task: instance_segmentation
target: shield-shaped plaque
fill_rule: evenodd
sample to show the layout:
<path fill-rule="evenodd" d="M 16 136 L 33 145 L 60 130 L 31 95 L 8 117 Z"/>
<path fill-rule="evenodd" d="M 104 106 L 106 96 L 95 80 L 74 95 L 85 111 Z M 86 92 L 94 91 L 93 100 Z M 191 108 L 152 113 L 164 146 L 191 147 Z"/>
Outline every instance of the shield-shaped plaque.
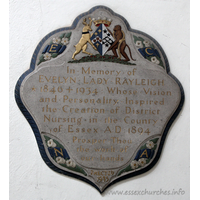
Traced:
<path fill-rule="evenodd" d="M 103 6 L 97 6 L 77 17 L 71 27 L 64 27 L 51 32 L 42 39 L 35 50 L 32 58 L 30 67 L 19 79 L 16 85 L 15 92 L 16 102 L 32 128 L 35 135 L 42 158 L 51 169 L 59 173 L 77 178 L 91 184 L 101 193 L 111 185 L 121 180 L 147 172 L 154 166 L 160 157 L 168 130 L 182 108 L 184 100 L 184 94 L 182 86 L 175 76 L 171 74 L 167 57 L 158 42 L 147 34 L 131 28 L 125 19 L 108 8 Z"/>

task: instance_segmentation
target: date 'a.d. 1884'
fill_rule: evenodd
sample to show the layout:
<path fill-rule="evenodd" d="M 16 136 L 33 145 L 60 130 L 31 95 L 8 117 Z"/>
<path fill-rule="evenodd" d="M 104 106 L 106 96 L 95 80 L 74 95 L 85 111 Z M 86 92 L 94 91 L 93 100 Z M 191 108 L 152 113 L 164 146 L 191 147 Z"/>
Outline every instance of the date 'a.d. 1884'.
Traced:
<path fill-rule="evenodd" d="M 29 70 L 20 77 L 15 87 L 15 96 L 17 104 L 31 126 L 35 135 L 41 155 L 46 164 L 54 171 L 80 179 L 92 185 L 101 193 L 112 184 L 124 179 L 144 173 L 153 167 L 159 159 L 168 130 L 182 108 L 184 100 L 184 94 L 182 86 L 175 76 L 170 73 L 169 65 L 165 53 L 156 40 L 144 33 L 130 28 L 129 24 L 125 19 L 108 8 L 103 6 L 97 6 L 77 17 L 71 27 L 61 28 L 50 33 L 41 40 L 34 52 Z"/>

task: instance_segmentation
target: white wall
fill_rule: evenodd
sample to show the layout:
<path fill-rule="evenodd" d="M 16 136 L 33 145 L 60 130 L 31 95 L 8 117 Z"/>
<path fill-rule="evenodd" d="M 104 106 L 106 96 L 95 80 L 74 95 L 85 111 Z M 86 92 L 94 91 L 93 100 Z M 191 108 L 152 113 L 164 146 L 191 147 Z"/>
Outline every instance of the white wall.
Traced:
<path fill-rule="evenodd" d="M 50 0 L 19 0 L 10 0 L 10 31 L 9 35 L 10 41 L 10 117 L 10 200 L 40 200 L 89 199 L 138 199 L 142 200 L 147 199 L 172 199 L 174 200 L 179 199 L 184 200 L 189 199 L 189 66 L 189 0 L 90 0 L 58 0 L 54 1 Z M 172 72 L 180 81 L 184 87 L 186 99 L 185 104 L 182 111 L 169 132 L 163 151 L 161 158 L 155 167 L 147 173 L 118 183 L 111 187 L 102 195 L 95 189 L 84 182 L 58 174 L 50 169 L 43 161 L 39 153 L 35 138 L 31 128 L 19 109 L 16 104 L 14 98 L 14 88 L 18 79 L 29 67 L 32 55 L 37 45 L 42 38 L 50 32 L 56 29 L 63 27 L 70 26 L 75 18 L 82 13 L 97 5 L 104 5 L 110 8 L 115 12 L 123 16 L 129 23 L 131 27 L 147 33 L 157 40 L 163 48 L 168 58 Z M 113 191 L 125 191 L 146 190 L 151 191 L 164 190 L 177 191 L 180 189 L 184 190 L 185 195 L 125 195 L 109 195 L 108 192 Z"/>

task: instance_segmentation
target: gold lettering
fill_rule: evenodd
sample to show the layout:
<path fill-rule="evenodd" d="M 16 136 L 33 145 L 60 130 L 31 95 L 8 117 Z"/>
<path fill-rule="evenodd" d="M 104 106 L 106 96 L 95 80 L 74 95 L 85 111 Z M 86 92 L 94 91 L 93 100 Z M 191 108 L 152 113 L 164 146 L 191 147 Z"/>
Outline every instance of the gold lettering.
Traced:
<path fill-rule="evenodd" d="M 148 154 L 146 148 L 140 156 L 141 158 L 144 154 L 146 157 L 147 158 L 148 158 Z"/>
<path fill-rule="evenodd" d="M 39 82 L 44 82 L 43 79 L 43 75 L 39 75 Z"/>
<path fill-rule="evenodd" d="M 104 134 L 107 130 L 108 131 L 111 133 L 111 131 L 108 125 L 106 129 L 104 132 Z"/>
<path fill-rule="evenodd" d="M 82 69 L 82 74 L 86 73 L 84 74 L 90 74 L 90 67 L 88 67 L 87 72 L 84 68 L 83 66 Z"/>
<path fill-rule="evenodd" d="M 74 132 L 72 128 L 73 128 L 73 125 L 68 125 L 68 132 Z"/>
<path fill-rule="evenodd" d="M 57 157 L 58 156 L 57 152 L 58 153 L 63 156 L 63 152 L 61 147 L 60 150 L 62 151 L 57 150 L 59 149 L 54 148 L 54 151 Z"/>
<path fill-rule="evenodd" d="M 50 48 L 49 52 L 52 53 L 56 52 L 56 46 L 57 48 L 58 44 L 52 44 Z"/>

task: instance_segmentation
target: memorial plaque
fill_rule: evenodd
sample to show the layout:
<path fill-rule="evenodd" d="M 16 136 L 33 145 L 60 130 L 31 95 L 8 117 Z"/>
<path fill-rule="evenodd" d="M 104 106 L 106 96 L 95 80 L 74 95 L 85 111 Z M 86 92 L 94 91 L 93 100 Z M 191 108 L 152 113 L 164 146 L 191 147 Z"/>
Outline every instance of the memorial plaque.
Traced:
<path fill-rule="evenodd" d="M 131 28 L 125 19 L 108 8 L 103 6 L 97 6 L 77 17 L 71 26 L 58 29 L 45 36 L 40 42 L 34 52 L 29 69 L 19 79 L 16 85 L 15 92 L 16 102 L 32 128 L 35 135 L 42 158 L 51 169 L 59 173 L 77 178 L 91 184 L 101 193 L 111 185 L 121 180 L 135 176 L 146 172 L 154 166 L 160 157 L 168 130 L 182 108 L 184 100 L 184 94 L 182 86 L 176 77 L 170 73 L 169 65 L 166 55 L 158 42 L 147 34 Z"/>

